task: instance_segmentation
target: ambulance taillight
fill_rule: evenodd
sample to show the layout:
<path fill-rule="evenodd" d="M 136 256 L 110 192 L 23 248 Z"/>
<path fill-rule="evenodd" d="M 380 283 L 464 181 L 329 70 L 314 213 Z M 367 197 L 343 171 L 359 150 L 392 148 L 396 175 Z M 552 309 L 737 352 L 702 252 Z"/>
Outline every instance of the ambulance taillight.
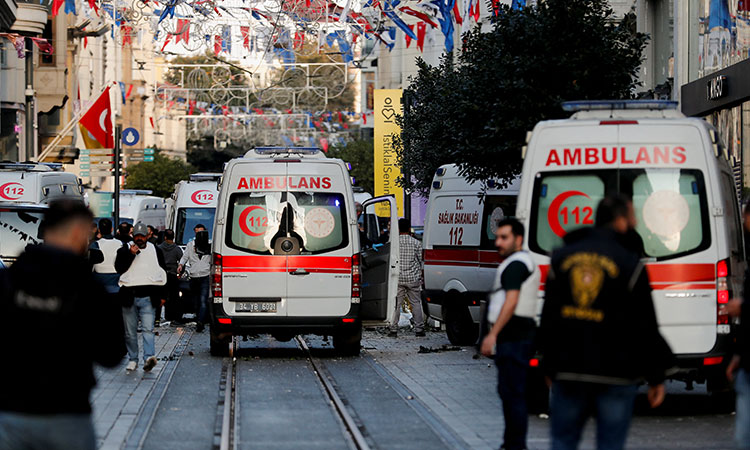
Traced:
<path fill-rule="evenodd" d="M 222 297 L 222 255 L 220 254 L 214 253 L 213 257 L 212 274 L 212 287 L 213 295 L 214 299 Z"/>
<path fill-rule="evenodd" d="M 731 292 L 729 288 L 729 283 L 730 269 L 729 258 L 718 262 L 716 267 L 717 312 L 717 333 L 722 334 L 729 334 L 730 330 L 730 319 L 725 308 L 731 297 Z"/>
<path fill-rule="evenodd" d="M 360 301 L 361 282 L 360 261 L 360 255 L 355 253 L 352 257 L 352 263 L 351 274 L 352 278 L 351 293 L 351 303 L 359 303 Z"/>

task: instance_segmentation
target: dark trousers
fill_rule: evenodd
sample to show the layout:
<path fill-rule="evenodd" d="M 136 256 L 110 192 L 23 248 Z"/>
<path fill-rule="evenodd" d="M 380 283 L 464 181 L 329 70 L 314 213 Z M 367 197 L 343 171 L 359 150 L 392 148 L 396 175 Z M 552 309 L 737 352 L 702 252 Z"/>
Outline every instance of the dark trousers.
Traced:
<path fill-rule="evenodd" d="M 207 323 L 208 303 L 208 298 L 210 283 L 210 279 L 209 275 L 204 277 L 191 278 L 190 281 L 191 292 L 193 299 L 197 316 L 197 322 L 203 324 Z"/>
<path fill-rule="evenodd" d="M 552 388 L 550 411 L 550 426 L 552 441 L 551 450 L 573 450 L 578 448 L 584 426 L 589 416 L 596 417 L 596 432 L 597 450 L 619 450 L 624 448 L 633 410 L 637 389 L 637 385 L 613 385 L 568 381 L 554 381 Z"/>
<path fill-rule="evenodd" d="M 165 305 L 165 320 L 171 321 L 180 320 L 183 314 L 182 307 L 180 303 L 179 288 L 179 280 L 176 274 L 167 273 L 167 301 Z"/>
<path fill-rule="evenodd" d="M 526 387 L 529 362 L 532 356 L 533 346 L 532 340 L 504 341 L 497 340 L 495 360 L 498 371 L 498 392 L 501 399 L 505 423 L 503 448 L 507 450 L 521 450 L 526 448 L 526 440 L 528 425 L 528 411 L 526 401 Z"/>

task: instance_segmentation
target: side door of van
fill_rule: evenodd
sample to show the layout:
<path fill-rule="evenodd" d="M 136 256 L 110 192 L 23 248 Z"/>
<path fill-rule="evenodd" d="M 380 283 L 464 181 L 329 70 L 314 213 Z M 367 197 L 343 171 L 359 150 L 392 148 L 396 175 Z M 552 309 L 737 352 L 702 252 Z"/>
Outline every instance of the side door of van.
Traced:
<path fill-rule="evenodd" d="M 362 278 L 360 315 L 364 323 L 371 325 L 381 325 L 388 322 L 395 308 L 396 297 L 400 267 L 399 258 L 398 214 L 395 198 L 389 196 L 382 196 L 366 200 L 363 204 L 364 214 L 373 214 L 377 211 L 380 217 L 386 217 L 390 223 L 389 229 L 383 231 L 377 241 L 370 239 L 368 245 L 362 244 L 361 259 L 361 272 Z M 365 222 L 365 235 L 371 235 L 368 231 L 369 222 Z"/>

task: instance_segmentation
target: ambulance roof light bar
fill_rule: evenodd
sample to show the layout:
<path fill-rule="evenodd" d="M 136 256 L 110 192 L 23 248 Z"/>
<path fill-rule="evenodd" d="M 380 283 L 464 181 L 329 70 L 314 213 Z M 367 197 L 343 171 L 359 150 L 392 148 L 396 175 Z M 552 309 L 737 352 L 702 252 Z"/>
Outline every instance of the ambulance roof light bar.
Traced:
<path fill-rule="evenodd" d="M 320 153 L 320 149 L 315 147 L 257 147 L 253 150 L 258 154 L 263 155 L 285 154 L 289 154 L 314 155 Z"/>
<path fill-rule="evenodd" d="M 222 174 L 218 173 L 194 173 L 189 176 L 189 181 L 216 181 L 221 178 Z"/>
<path fill-rule="evenodd" d="M 580 101 L 562 102 L 562 109 L 567 112 L 590 111 L 617 110 L 673 110 L 678 108 L 678 102 L 667 100 L 590 100 L 585 101 Z"/>
<path fill-rule="evenodd" d="M 38 171 L 62 171 L 63 167 L 61 163 L 21 162 L 15 162 L 5 161 L 0 163 L 0 169 L 13 170 Z"/>

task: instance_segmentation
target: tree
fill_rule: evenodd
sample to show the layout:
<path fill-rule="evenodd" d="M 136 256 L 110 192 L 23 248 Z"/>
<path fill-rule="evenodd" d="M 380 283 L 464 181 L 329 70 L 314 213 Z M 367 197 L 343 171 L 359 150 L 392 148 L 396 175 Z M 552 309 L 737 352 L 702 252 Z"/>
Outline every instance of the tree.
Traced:
<path fill-rule="evenodd" d="M 461 174 L 474 181 L 494 179 L 503 184 L 519 174 L 522 166 L 521 150 L 527 133 L 538 121 L 567 117 L 560 106 L 563 101 L 594 99 L 631 99 L 638 84 L 637 75 L 648 36 L 634 31 L 632 13 L 617 23 L 606 0 L 548 0 L 519 10 L 504 7 L 494 19 L 492 30 L 484 34 L 477 28 L 463 35 L 463 51 L 455 64 L 447 57 L 436 67 L 431 67 L 420 60 L 418 73 L 405 93 L 405 115 L 399 119 L 404 131 L 396 144 L 403 170 L 413 176 L 415 181 L 401 179 L 403 186 L 427 193 L 435 170 L 444 163 L 457 163 Z"/>
<path fill-rule="evenodd" d="M 349 174 L 355 178 L 355 186 L 360 186 L 367 192 L 374 193 L 374 143 L 372 140 L 357 140 L 348 143 L 344 146 L 335 145 L 328 148 L 328 157 L 335 158 L 339 158 L 353 166 Z"/>
<path fill-rule="evenodd" d="M 157 152 L 155 153 L 153 162 L 142 162 L 128 167 L 125 188 L 130 189 L 145 189 L 152 190 L 155 196 L 166 198 L 171 195 L 174 191 L 175 184 L 182 180 L 187 180 L 190 174 L 196 172 L 191 166 L 179 159 L 172 159 Z"/>

